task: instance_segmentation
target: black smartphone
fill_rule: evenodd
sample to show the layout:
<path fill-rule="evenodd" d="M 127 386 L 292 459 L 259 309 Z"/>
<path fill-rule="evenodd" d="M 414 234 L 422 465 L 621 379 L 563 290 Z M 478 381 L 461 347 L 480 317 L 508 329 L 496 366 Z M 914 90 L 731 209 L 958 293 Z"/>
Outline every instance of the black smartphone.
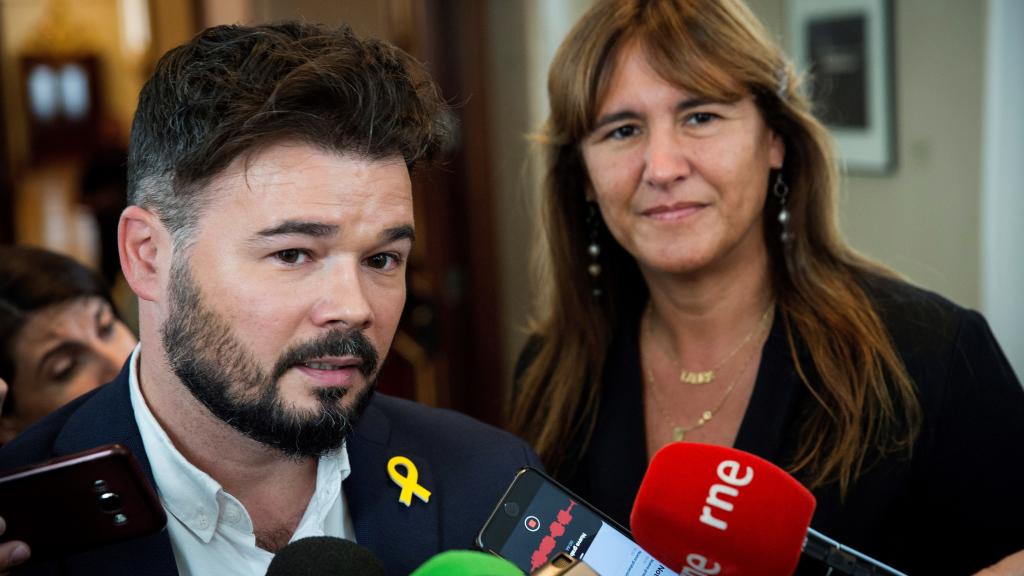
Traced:
<path fill-rule="evenodd" d="M 11 471 L 0 476 L 0 517 L 4 518 L 7 528 L 0 540 L 23 540 L 32 548 L 30 562 L 58 557 L 157 532 L 166 525 L 166 516 L 157 495 L 130 451 L 119 444 L 103 446 Z"/>
<path fill-rule="evenodd" d="M 581 561 L 602 576 L 677 576 L 636 544 L 627 530 L 573 494 L 544 473 L 532 468 L 524 468 L 518 472 L 477 537 L 476 545 L 482 549 L 496 554 L 512 562 L 526 573 L 530 573 L 545 565 L 551 558 L 563 552 Z"/>

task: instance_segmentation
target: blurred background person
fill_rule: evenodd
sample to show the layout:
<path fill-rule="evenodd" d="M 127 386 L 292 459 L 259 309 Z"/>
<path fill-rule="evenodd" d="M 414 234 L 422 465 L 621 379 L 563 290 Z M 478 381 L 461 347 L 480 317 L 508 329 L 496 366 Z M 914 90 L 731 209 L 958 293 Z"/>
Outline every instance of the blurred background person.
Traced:
<path fill-rule="evenodd" d="M 98 274 L 69 257 L 36 248 L 16 246 L 0 246 L 0 378 L 7 382 L 9 388 L 0 423 L 0 441 L 5 443 L 40 418 L 78 396 L 114 379 L 135 346 L 136 338 L 119 318 L 106 284 Z"/>
<path fill-rule="evenodd" d="M 783 466 L 814 492 L 818 505 L 812 525 L 835 539 L 908 573 L 970 574 L 1024 547 L 1024 534 L 1015 529 L 1024 506 L 1015 484 L 1024 473 L 1024 391 L 983 317 L 934 293 L 910 285 L 886 267 L 853 251 L 838 231 L 836 161 L 827 129 L 813 117 L 792 65 L 742 0 L 610 0 L 597 3 L 574 27 L 556 55 L 549 77 L 551 114 L 542 136 L 548 161 L 544 213 L 550 273 L 537 288 L 544 312 L 524 357 L 511 429 L 532 442 L 550 470 L 584 499 L 625 525 L 650 457 L 669 442 L 689 441 L 737 447 Z M 1000 505 L 986 506 L 951 494 L 1001 494 Z M 999 474 L 978 474 L 993 462 L 1006 462 Z M 934 554 L 934 549 L 957 550 L 954 558 Z"/>

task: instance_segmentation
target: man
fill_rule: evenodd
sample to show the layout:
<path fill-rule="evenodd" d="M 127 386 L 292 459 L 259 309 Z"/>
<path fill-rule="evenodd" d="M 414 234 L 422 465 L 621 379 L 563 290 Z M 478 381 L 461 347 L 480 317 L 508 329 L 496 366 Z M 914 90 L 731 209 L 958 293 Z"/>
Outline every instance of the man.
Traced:
<path fill-rule="evenodd" d="M 409 168 L 441 147 L 449 136 L 444 106 L 422 67 L 396 48 L 379 41 L 359 39 L 348 30 L 290 23 L 270 26 L 212 28 L 164 56 L 140 95 L 129 148 L 129 206 L 121 216 L 118 239 L 123 272 L 139 299 L 140 344 L 116 381 L 68 405 L 0 451 L 0 470 L 117 441 L 133 451 L 156 486 L 168 518 L 168 529 L 154 536 L 99 549 L 38 568 L 76 574 L 263 574 L 276 550 L 303 536 L 328 535 L 353 539 L 376 554 L 391 574 L 405 574 L 442 549 L 467 548 L 518 467 L 539 464 L 524 442 L 463 416 L 373 394 L 374 380 L 397 327 L 405 297 L 405 272 L 414 237 Z"/>

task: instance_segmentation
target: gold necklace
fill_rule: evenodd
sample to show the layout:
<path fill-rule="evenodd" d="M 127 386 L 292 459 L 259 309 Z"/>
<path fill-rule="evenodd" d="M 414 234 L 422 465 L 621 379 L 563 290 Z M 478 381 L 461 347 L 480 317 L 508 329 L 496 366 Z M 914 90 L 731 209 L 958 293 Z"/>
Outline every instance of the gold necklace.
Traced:
<path fill-rule="evenodd" d="M 774 309 L 774 300 L 760 317 L 759 321 L 747 335 L 732 351 L 709 370 L 701 371 L 690 371 L 684 368 L 680 370 L 679 382 L 691 385 L 701 385 L 710 383 L 714 381 L 719 370 L 747 345 Z M 649 300 L 645 312 L 648 316 L 646 327 L 647 336 L 654 342 L 651 326 L 650 317 L 652 306 Z M 677 354 L 672 350 L 673 360 L 678 370 L 680 362 Z"/>
<path fill-rule="evenodd" d="M 672 428 L 672 442 L 679 442 L 684 441 L 687 434 L 702 427 L 713 419 L 714 415 L 723 407 L 730 396 L 737 382 L 741 380 L 748 370 L 755 355 L 756 348 L 749 354 L 740 371 L 726 389 L 718 403 L 712 408 L 704 411 L 695 423 L 688 427 L 675 424 L 672 417 L 664 409 L 661 402 L 654 401 L 655 406 L 663 418 L 669 421 Z M 653 371 L 648 367 L 646 371 L 650 390 L 654 392 L 655 386 Z M 766 313 L 770 317 L 775 305 L 771 305 Z M 759 327 L 764 324 L 765 315 L 758 324 Z M 767 338 L 767 332 L 761 343 L 762 345 Z"/>

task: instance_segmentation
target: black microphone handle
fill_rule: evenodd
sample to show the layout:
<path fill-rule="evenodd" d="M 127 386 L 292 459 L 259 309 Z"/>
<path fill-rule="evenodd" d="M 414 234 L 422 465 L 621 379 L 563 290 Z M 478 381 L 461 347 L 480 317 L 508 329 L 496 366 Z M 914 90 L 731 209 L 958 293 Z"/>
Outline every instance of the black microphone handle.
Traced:
<path fill-rule="evenodd" d="M 844 576 L 873 576 L 878 575 L 903 576 L 907 575 L 892 568 L 857 551 L 845 546 L 809 527 L 803 548 L 803 552 L 807 555 L 826 564 L 833 571 Z"/>

